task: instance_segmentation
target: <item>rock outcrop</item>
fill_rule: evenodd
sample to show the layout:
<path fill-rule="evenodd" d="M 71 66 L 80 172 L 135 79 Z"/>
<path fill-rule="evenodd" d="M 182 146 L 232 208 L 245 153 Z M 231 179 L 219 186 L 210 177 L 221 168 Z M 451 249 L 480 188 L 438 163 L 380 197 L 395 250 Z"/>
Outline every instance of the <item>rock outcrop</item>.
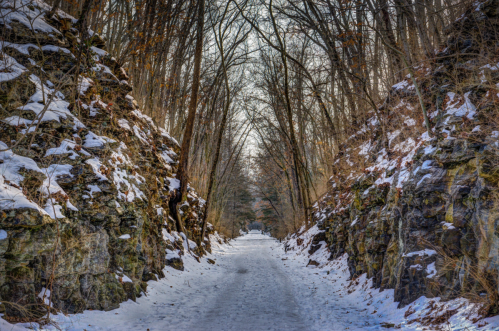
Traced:
<path fill-rule="evenodd" d="M 374 287 L 395 289 L 395 299 L 402 307 L 422 296 L 448 299 L 463 296 L 485 304 L 485 314 L 498 314 L 499 254 L 499 188 L 498 69 L 497 33 L 499 26 L 499 2 L 494 0 L 474 4 L 448 31 L 448 41 L 437 56 L 434 64 L 423 64 L 416 68 L 417 81 L 433 127 L 432 138 L 425 130 L 419 99 L 410 76 L 394 86 L 381 109 L 386 117 L 383 124 L 374 114 L 358 132 L 351 137 L 336 160 L 337 175 L 331 178 L 329 191 L 314 207 L 314 220 L 323 231 L 313 240 L 315 245 L 325 236 L 333 260 L 348 252 L 348 263 L 352 279 L 366 273 L 373 281 Z M 382 126 L 387 130 L 383 137 Z"/>
<path fill-rule="evenodd" d="M 147 288 L 147 281 L 164 277 L 163 270 L 166 264 L 182 269 L 182 253 L 189 250 L 196 254 L 198 247 L 183 234 L 175 232 L 175 223 L 169 215 L 169 201 L 180 182 L 176 179 L 179 144 L 141 111 L 132 96 L 127 74 L 120 64 L 103 49 L 102 39 L 91 31 L 85 43 L 79 41 L 84 38 L 75 27 L 76 20 L 60 11 L 50 19 L 44 17 L 49 7 L 41 1 L 11 0 L 1 2 L 1 9 L 0 98 L 0 300 L 39 310 L 42 316 L 46 310 L 36 307 L 49 299 L 55 309 L 71 313 L 92 309 L 108 310 L 118 307 L 120 302 L 138 297 Z M 188 201 L 179 208 L 189 237 L 199 234 L 204 201 L 189 187 Z M 16 305 L 3 304 L 7 317 L 23 316 Z M 79 88 L 75 94 L 76 80 Z"/>

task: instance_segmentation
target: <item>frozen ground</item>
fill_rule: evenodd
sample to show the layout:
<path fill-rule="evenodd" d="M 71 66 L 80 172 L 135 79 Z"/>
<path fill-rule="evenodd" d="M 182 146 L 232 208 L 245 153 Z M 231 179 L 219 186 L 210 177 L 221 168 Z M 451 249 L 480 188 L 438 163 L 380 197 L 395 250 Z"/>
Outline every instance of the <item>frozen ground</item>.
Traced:
<path fill-rule="evenodd" d="M 314 331 L 365 330 L 387 330 L 396 328 L 406 330 L 499 330 L 499 322 L 497 318 L 487 320 L 488 324 L 481 328 L 466 319 L 468 312 L 465 300 L 448 303 L 450 309 L 465 303 L 460 312 L 451 317 L 449 323 L 437 327 L 423 326 L 417 323 L 408 324 L 409 320 L 428 315 L 428 299 L 422 298 L 410 306 L 414 313 L 405 318 L 404 314 L 409 307 L 398 309 L 393 301 L 393 290 L 381 292 L 370 288 L 370 282 L 363 277 L 353 284 L 348 281 L 345 258 L 334 261 L 327 261 L 327 250 L 321 249 L 311 257 L 322 264 L 319 268 L 306 267 L 309 258 L 306 249 L 302 251 L 298 247 L 285 254 L 282 245 L 271 238 L 254 231 L 226 245 L 216 246 L 210 258 L 216 259 L 216 266 L 208 264 L 205 257 L 200 264 L 192 257 L 184 257 L 186 271 L 181 272 L 168 267 L 164 270 L 167 277 L 158 282 L 150 282 L 147 296 L 120 304 L 120 308 L 109 312 L 91 311 L 66 317 L 61 315 L 57 316 L 59 327 L 64 330 L 87 330 L 196 331 L 250 331 L 270 330 L 279 331 L 306 330 Z M 0 330 L 20 331 L 25 329 L 19 326 L 13 327 L 0 320 Z M 312 230 L 308 236 L 314 235 Z"/>

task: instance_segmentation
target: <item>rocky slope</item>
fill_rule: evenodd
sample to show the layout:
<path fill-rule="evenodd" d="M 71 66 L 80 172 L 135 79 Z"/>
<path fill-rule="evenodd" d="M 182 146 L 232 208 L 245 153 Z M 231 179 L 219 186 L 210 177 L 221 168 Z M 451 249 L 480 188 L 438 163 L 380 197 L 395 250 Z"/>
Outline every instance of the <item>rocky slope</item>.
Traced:
<path fill-rule="evenodd" d="M 19 309 L 19 305 L 43 316 L 46 311 L 42 303 L 50 301 L 54 308 L 71 313 L 92 309 L 108 310 L 118 307 L 120 302 L 140 296 L 146 289 L 148 280 L 165 277 L 162 270 L 166 264 L 182 269 L 181 255 L 188 251 L 195 255 L 198 247 L 183 234 L 175 232 L 175 225 L 169 214 L 169 200 L 179 183 L 176 177 L 179 144 L 138 109 L 126 72 L 103 48 L 104 43 L 99 36 L 89 31 L 90 38 L 84 43 L 79 42 L 82 37 L 75 27 L 76 20 L 59 11 L 51 20 L 44 16 L 50 7 L 40 1 L 12 0 L 1 2 L 0 107 L 0 299 L 3 303 L 0 308 L 12 320 L 26 318 L 26 313 Z M 190 187 L 187 202 L 179 208 L 189 236 L 199 233 L 204 201 Z M 78 92 L 74 93 L 75 80 L 78 79 Z"/>
<path fill-rule="evenodd" d="M 499 1 L 492 0 L 473 4 L 461 18 L 448 28 L 447 44 L 438 52 L 434 63 L 425 63 L 416 68 L 416 79 L 432 124 L 432 138 L 425 130 L 420 103 L 415 86 L 409 77 L 394 86 L 381 108 L 387 135 L 383 136 L 379 119 L 375 115 L 346 143 L 335 164 L 337 174 L 330 179 L 330 190 L 314 205 L 314 220 L 322 230 L 307 242 L 307 235 L 301 232 L 290 237 L 287 247 L 310 246 L 310 254 L 326 244 L 333 260 L 348 253 L 348 266 L 352 280 L 363 274 L 373 279 L 373 286 L 383 289 L 394 289 L 395 300 L 403 307 L 423 296 L 429 298 L 440 297 L 445 300 L 463 296 L 475 302 L 484 303 L 482 314 L 498 314 L 499 252 L 498 184 L 499 180 L 499 110 L 499 70 L 497 44 L 497 33 L 499 26 Z"/>

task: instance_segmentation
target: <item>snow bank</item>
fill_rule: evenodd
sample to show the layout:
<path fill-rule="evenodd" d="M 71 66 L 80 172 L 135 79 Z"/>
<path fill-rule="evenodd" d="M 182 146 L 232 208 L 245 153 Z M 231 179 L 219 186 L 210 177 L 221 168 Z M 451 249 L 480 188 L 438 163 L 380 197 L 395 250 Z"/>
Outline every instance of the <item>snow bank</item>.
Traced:
<path fill-rule="evenodd" d="M 294 247 L 286 252 L 280 248 L 278 257 L 289 267 L 288 275 L 295 286 L 294 291 L 303 310 L 303 315 L 308 317 L 313 326 L 313 330 L 380 330 L 384 329 L 423 330 L 427 327 L 437 330 L 441 327 L 455 331 L 488 330 L 499 330 L 499 316 L 479 320 L 477 313 L 479 307 L 462 298 L 444 302 L 439 298 L 431 298 L 421 297 L 406 307 L 398 309 L 398 302 L 394 301 L 394 289 L 379 290 L 373 287 L 372 279 L 366 279 L 366 273 L 355 279 L 350 278 L 347 253 L 335 260 L 329 260 L 330 253 L 325 245 L 312 255 L 307 254 L 310 247 L 310 235 L 306 232 L 299 236 L 295 236 L 288 241 L 289 245 Z M 435 251 L 425 250 L 408 254 L 406 256 L 423 255 L 434 255 Z M 315 268 L 305 267 L 311 258 L 321 264 Z M 433 277 L 436 272 L 433 262 L 428 268 L 429 278 Z M 435 321 L 446 318 L 437 318 L 446 314 L 450 317 L 447 323 L 441 324 Z M 297 239 L 303 239 L 304 244 L 300 247 L 295 244 Z M 317 233 L 317 229 L 311 228 L 310 232 Z"/>

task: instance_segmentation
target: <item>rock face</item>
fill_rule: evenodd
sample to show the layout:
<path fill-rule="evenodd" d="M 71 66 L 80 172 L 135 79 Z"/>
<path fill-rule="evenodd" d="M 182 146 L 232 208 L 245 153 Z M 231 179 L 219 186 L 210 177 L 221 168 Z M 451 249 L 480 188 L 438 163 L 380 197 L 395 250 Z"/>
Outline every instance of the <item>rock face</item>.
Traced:
<path fill-rule="evenodd" d="M 50 20 L 43 14 L 51 8 L 41 2 L 29 3 L 24 0 L 17 0 L 15 10 L 12 1 L 2 1 L 2 19 L 0 23 L 4 39 L 1 43 L 0 67 L 0 300 L 25 306 L 42 304 L 43 295 L 49 297 L 54 307 L 73 314 L 88 309 L 109 310 L 118 307 L 120 302 L 138 297 L 146 289 L 148 280 L 165 277 L 162 271 L 166 264 L 182 268 L 181 256 L 187 244 L 194 252 L 198 248 L 182 234 L 176 234 L 173 220 L 169 216 L 169 200 L 179 183 L 176 177 L 179 144 L 139 110 L 136 101 L 128 94 L 132 91 L 126 71 L 102 49 L 102 40 L 90 31 L 91 38 L 85 43 L 78 42 L 82 37 L 73 26 L 76 21 L 60 12 Z M 181 208 L 181 215 L 189 236 L 199 234 L 204 201 L 198 197 L 193 189 L 189 189 L 188 200 Z M 21 312 L 12 305 L 5 304 L 6 316 L 21 316 Z M 75 81 L 79 90 L 74 94 Z"/>
<path fill-rule="evenodd" d="M 450 299 L 461 295 L 484 301 L 489 314 L 497 314 L 499 274 L 499 219 L 498 215 L 499 145 L 497 95 L 498 67 L 492 66 L 473 53 L 485 55 L 490 61 L 497 58 L 496 33 L 498 26 L 499 1 L 488 1 L 475 5 L 449 29 L 448 41 L 434 66 L 421 66 L 417 68 L 417 78 L 435 132 L 432 139 L 425 130 L 418 99 L 414 86 L 409 78 L 393 87 L 383 107 L 390 121 L 386 124 L 388 135 L 383 138 L 378 119 L 373 118 L 349 140 L 336 162 L 341 171 L 331 178 L 331 187 L 327 195 L 316 204 L 314 218 L 324 232 L 332 259 L 348 253 L 350 274 L 354 278 L 364 273 L 373 278 L 376 287 L 395 289 L 395 300 L 404 306 L 421 296 Z M 353 158 L 362 168 L 351 168 Z M 402 123 L 398 128 L 392 123 Z"/>

